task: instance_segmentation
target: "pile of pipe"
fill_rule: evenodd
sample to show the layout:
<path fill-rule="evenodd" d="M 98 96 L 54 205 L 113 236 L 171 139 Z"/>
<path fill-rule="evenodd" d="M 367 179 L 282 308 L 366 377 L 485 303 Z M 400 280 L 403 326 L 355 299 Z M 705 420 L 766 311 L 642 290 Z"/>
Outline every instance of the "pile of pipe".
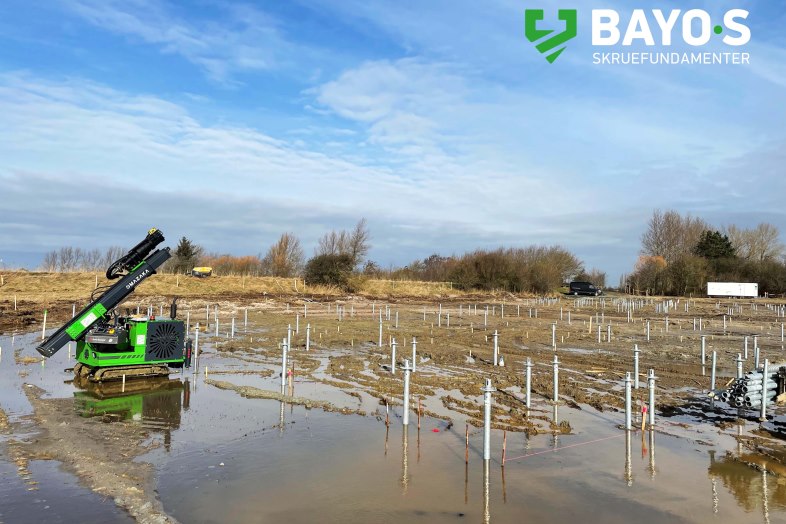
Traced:
<path fill-rule="evenodd" d="M 767 381 L 763 381 L 763 370 L 761 369 L 752 371 L 740 378 L 735 379 L 728 388 L 720 392 L 720 400 L 729 403 L 732 407 L 743 408 L 761 408 L 762 398 L 766 395 L 768 404 L 774 400 L 778 393 L 778 368 L 773 366 L 774 371 L 768 371 Z"/>

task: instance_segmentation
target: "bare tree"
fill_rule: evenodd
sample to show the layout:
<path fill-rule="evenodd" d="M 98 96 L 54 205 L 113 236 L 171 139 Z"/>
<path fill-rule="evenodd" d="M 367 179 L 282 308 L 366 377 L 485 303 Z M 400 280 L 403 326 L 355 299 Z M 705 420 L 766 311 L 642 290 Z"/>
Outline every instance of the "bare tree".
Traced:
<path fill-rule="evenodd" d="M 111 246 L 105 250 L 101 263 L 101 268 L 107 268 L 114 262 L 127 253 L 127 249 L 123 247 L 119 246 Z"/>
<path fill-rule="evenodd" d="M 732 224 L 724 228 L 726 233 L 735 249 L 737 256 L 744 259 L 755 261 L 776 260 L 783 254 L 784 248 L 783 244 L 779 241 L 779 231 L 777 227 L 768 223 L 760 223 L 753 229 L 744 229 Z"/>
<path fill-rule="evenodd" d="M 709 225 L 700 218 L 687 215 L 683 217 L 677 212 L 672 210 L 664 212 L 655 210 L 648 223 L 648 227 L 642 236 L 642 255 L 649 257 L 663 257 L 667 263 L 671 263 L 683 256 L 689 255 L 699 240 L 703 231 L 709 229 Z"/>
<path fill-rule="evenodd" d="M 364 261 L 370 248 L 370 233 L 367 228 L 367 223 L 365 218 L 361 218 L 349 236 L 349 253 L 356 267 Z"/>
<path fill-rule="evenodd" d="M 343 230 L 338 232 L 334 230 L 326 234 L 318 240 L 318 245 L 315 251 L 315 255 L 346 255 L 350 256 L 353 263 L 353 267 L 356 267 L 364 261 L 370 248 L 370 234 L 367 228 L 366 218 L 362 218 L 355 226 L 352 231 Z"/>
<path fill-rule="evenodd" d="M 49 272 L 56 272 L 58 268 L 58 253 L 55 249 L 45 254 L 42 264 L 42 270 Z"/>
<path fill-rule="evenodd" d="M 319 239 L 317 247 L 315 251 L 315 256 L 324 255 L 333 255 L 346 254 L 348 244 L 346 231 L 336 232 L 338 231 L 333 230 Z"/>
<path fill-rule="evenodd" d="M 275 244 L 270 247 L 267 253 L 261 262 L 264 273 L 273 276 L 286 277 L 290 277 L 299 273 L 303 267 L 304 255 L 299 240 L 291 233 L 284 233 Z"/>
<path fill-rule="evenodd" d="M 75 270 L 77 263 L 77 255 L 76 251 L 73 247 L 67 246 L 69 247 L 61 247 L 58 252 L 58 271 L 63 272 L 70 272 Z"/>
<path fill-rule="evenodd" d="M 102 269 L 105 267 L 102 264 L 102 256 L 101 252 L 97 249 L 92 249 L 88 251 L 84 251 L 81 260 L 80 269 L 87 271 L 97 271 Z"/>

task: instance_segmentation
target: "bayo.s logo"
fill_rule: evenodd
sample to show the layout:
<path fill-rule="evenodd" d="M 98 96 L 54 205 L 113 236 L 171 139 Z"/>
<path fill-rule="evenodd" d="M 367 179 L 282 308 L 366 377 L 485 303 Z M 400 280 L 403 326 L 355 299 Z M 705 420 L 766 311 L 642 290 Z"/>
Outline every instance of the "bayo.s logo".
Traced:
<path fill-rule="evenodd" d="M 555 30 L 549 29 L 538 29 L 536 24 L 544 19 L 544 11 L 541 9 L 527 9 L 525 12 L 525 36 L 530 42 L 534 43 L 550 35 L 553 35 L 536 44 L 536 48 L 540 53 L 544 54 L 549 63 L 553 63 L 565 48 L 561 46 L 577 35 L 577 10 L 573 9 L 560 9 L 558 12 L 558 19 L 565 22 L 565 30 L 559 33 L 553 34 Z"/>

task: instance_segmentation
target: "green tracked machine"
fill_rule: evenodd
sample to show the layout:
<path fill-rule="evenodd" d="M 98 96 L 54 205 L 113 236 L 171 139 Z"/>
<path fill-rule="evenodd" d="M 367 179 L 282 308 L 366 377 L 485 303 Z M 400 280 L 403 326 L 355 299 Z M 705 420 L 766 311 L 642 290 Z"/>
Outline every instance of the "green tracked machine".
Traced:
<path fill-rule="evenodd" d="M 169 248 L 155 249 L 164 239 L 163 233 L 155 228 L 149 231 L 146 238 L 108 268 L 105 276 L 111 280 L 119 279 L 115 284 L 95 290 L 102 293 L 72 319 L 43 341 L 36 349 L 44 356 L 50 357 L 69 342 L 76 342 L 76 363 L 74 370 L 75 376 L 95 382 L 141 377 L 168 376 L 171 368 L 190 367 L 191 353 L 191 341 L 186 339 L 184 323 L 176 318 L 177 313 L 176 298 L 172 303 L 169 318 L 157 318 L 152 315 L 120 315 L 117 308 L 139 285 L 171 257 Z"/>

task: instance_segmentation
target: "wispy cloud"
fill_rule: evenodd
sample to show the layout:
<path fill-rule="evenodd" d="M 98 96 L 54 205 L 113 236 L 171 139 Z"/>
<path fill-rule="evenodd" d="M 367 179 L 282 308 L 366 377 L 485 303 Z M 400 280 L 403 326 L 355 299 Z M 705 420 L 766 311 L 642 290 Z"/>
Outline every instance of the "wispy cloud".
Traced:
<path fill-rule="evenodd" d="M 278 22 L 261 10 L 245 5 L 218 7 L 205 18 L 182 17 L 177 14 L 176 5 L 146 0 L 66 0 L 66 5 L 71 11 L 97 27 L 148 44 L 159 46 L 162 52 L 179 55 L 201 68 L 212 79 L 221 82 L 231 82 L 233 74 L 244 71 L 270 70 L 282 66 L 297 46 L 285 37 Z"/>
<path fill-rule="evenodd" d="M 12 226 L 6 221 L 35 223 L 46 235 L 36 237 L 37 246 L 51 247 L 71 235 L 69 220 L 86 220 L 91 213 L 119 216 L 139 215 L 139 197 L 103 199 L 97 195 L 105 191 L 125 195 L 144 187 L 160 196 L 154 202 L 197 197 L 215 202 L 224 211 L 205 214 L 210 205 L 198 203 L 184 211 L 190 222 L 216 224 L 231 228 L 244 221 L 244 207 L 271 212 L 271 222 L 283 230 L 312 231 L 343 224 L 364 216 L 386 233 L 375 249 L 375 256 L 386 255 L 399 262 L 437 250 L 468 249 L 480 244 L 516 239 L 520 242 L 557 242 L 545 224 L 536 192 L 543 191 L 543 183 L 530 179 L 503 178 L 501 168 L 489 162 L 468 157 L 469 163 L 434 161 L 433 176 L 412 180 L 407 173 L 424 169 L 409 156 L 396 166 L 367 161 L 363 156 L 330 155 L 297 146 L 293 141 L 272 137 L 252 128 L 203 125 L 180 106 L 156 97 L 132 95 L 91 82 L 74 79 L 56 82 L 24 74 L 0 75 L 0 150 L 5 195 L 15 188 L 14 197 L 0 202 L 6 239 L 12 245 Z M 69 187 L 75 199 L 58 197 L 54 188 Z M 449 242 L 436 244 L 430 231 L 440 231 Z M 214 249 L 230 249 L 226 241 L 217 240 Z M 420 238 L 412 238 L 408 226 L 422 231 Z M 255 227 L 269 232 L 256 216 Z M 520 199 L 533 199 L 528 206 L 520 206 Z M 209 238 L 205 227 L 191 225 Z M 163 205 L 161 215 L 173 212 Z M 109 226 L 94 225 L 106 233 Z M 520 223 L 532 224 L 522 232 Z M 260 237 L 272 242 L 273 234 Z"/>

